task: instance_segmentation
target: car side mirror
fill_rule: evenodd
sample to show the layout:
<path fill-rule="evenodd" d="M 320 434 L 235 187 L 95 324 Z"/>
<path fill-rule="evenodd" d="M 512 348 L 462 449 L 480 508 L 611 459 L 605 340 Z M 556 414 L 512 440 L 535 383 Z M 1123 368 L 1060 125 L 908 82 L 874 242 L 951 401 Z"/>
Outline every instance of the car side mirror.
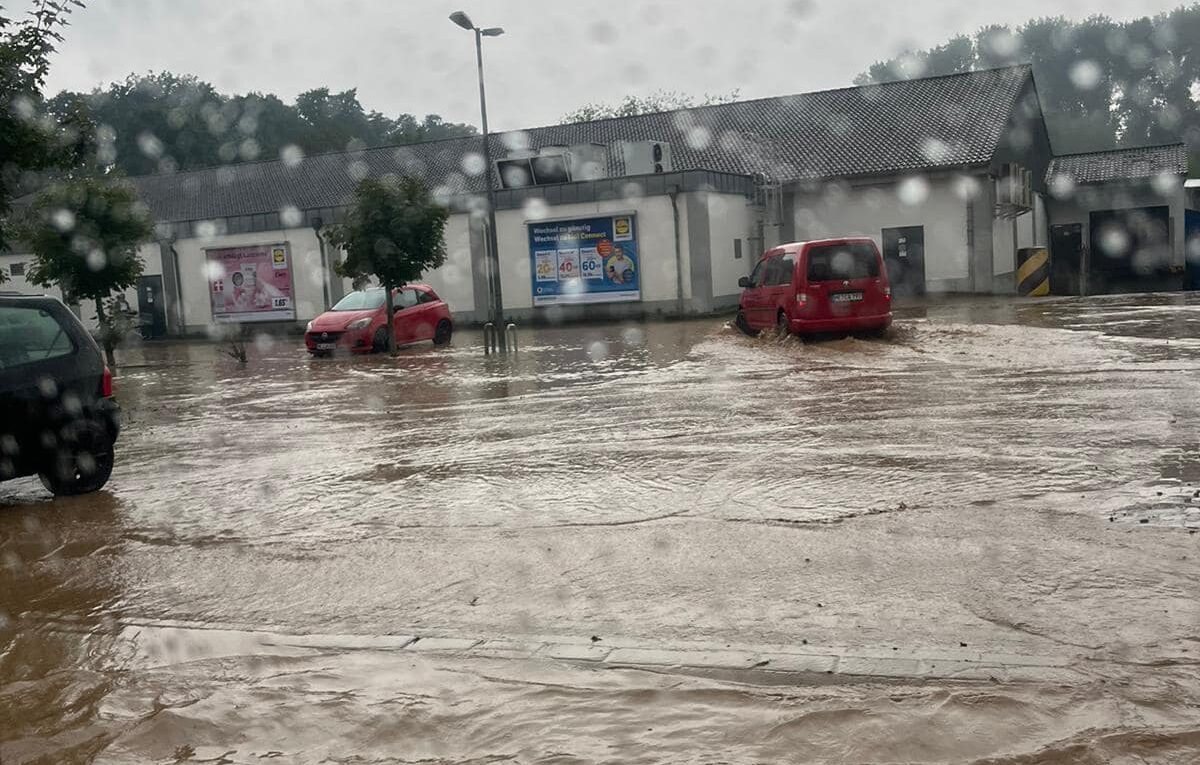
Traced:
<path fill-rule="evenodd" d="M 748 288 L 752 286 L 750 279 L 746 276 L 744 276 L 739 278 L 738 283 L 737 282 L 739 288 Z"/>

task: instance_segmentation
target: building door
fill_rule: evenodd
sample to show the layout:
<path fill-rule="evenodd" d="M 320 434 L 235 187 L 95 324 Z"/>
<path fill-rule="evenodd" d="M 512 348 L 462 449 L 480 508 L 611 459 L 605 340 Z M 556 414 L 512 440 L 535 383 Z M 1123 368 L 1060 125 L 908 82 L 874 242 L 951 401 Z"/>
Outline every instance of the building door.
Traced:
<path fill-rule="evenodd" d="M 882 229 L 883 255 L 893 295 L 904 297 L 926 295 L 924 251 L 924 230 L 922 226 L 907 227 L 888 228 Z"/>
<path fill-rule="evenodd" d="M 141 276 L 138 281 L 138 321 L 142 336 L 147 339 L 164 337 L 167 332 L 166 314 L 162 279 L 161 275 Z"/>
<path fill-rule="evenodd" d="M 1171 253 L 1169 208 L 1164 206 L 1095 211 L 1089 214 L 1089 244 L 1088 293 L 1095 294 L 1176 289 L 1180 287 L 1179 277 L 1168 274 L 1172 262 Z"/>
<path fill-rule="evenodd" d="M 1062 224 L 1050 226 L 1050 292 L 1055 295 L 1081 295 L 1082 254 L 1083 244 L 1081 224 Z"/>

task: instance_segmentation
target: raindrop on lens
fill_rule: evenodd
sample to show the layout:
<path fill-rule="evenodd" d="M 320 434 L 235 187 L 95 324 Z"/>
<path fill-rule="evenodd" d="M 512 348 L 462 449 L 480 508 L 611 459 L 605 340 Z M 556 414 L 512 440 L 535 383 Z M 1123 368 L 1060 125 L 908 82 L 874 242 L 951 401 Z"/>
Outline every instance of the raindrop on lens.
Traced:
<path fill-rule="evenodd" d="M 525 217 L 530 220 L 540 220 L 545 218 L 549 215 L 550 209 L 545 200 L 539 197 L 529 197 L 523 205 L 523 212 Z"/>
<path fill-rule="evenodd" d="M 474 176 L 482 175 L 486 169 L 486 164 L 482 155 L 476 152 L 471 152 L 466 154 L 462 157 L 461 164 L 462 169 L 467 175 Z"/>
<path fill-rule="evenodd" d="M 602 341 L 595 341 L 588 345 L 587 349 L 587 353 L 590 359 L 594 362 L 599 362 L 606 358 L 608 354 L 608 346 L 606 342 Z"/>
<path fill-rule="evenodd" d="M 280 221 L 284 228 L 292 228 L 299 227 L 303 221 L 303 216 L 301 212 L 297 207 L 288 205 L 280 211 Z"/>
<path fill-rule="evenodd" d="M 298 146 L 294 144 L 290 144 L 280 149 L 280 158 L 287 167 L 292 168 L 297 167 L 303 161 L 304 155 L 303 150 Z"/>
<path fill-rule="evenodd" d="M 915 176 L 903 179 L 897 187 L 897 195 L 901 202 L 906 205 L 913 206 L 921 204 L 928 198 L 929 192 L 929 183 L 923 178 Z"/>
<path fill-rule="evenodd" d="M 1094 89 L 1100 82 L 1102 75 L 1102 71 L 1099 65 L 1094 61 L 1085 59 L 1077 62 L 1071 66 L 1069 73 L 1070 80 L 1077 89 L 1084 90 Z"/>

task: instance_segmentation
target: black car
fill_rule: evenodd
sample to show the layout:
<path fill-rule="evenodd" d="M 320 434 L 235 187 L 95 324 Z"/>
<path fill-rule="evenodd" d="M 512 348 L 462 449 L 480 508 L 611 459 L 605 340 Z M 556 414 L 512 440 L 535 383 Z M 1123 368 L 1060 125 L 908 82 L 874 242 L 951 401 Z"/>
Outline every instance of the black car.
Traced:
<path fill-rule="evenodd" d="M 75 495 L 97 490 L 105 485 L 113 469 L 114 446 L 119 430 L 119 409 L 112 397 L 112 375 L 97 344 L 74 314 L 60 300 L 45 296 L 29 296 L 0 292 L 0 481 L 35 474 L 54 495 Z"/>

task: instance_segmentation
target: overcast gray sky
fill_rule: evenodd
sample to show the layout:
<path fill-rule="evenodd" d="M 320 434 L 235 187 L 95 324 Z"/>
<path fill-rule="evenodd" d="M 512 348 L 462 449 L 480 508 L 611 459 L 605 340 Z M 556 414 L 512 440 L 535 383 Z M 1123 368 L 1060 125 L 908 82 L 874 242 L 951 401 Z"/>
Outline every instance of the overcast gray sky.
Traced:
<path fill-rule="evenodd" d="M 555 123 L 562 114 L 583 103 L 664 89 L 700 94 L 737 90 L 749 98 L 844 86 L 873 62 L 912 47 L 925 47 L 990 23 L 1018 24 L 1034 17 L 1059 14 L 1078 19 L 1098 12 L 1122 19 L 1166 10 L 1180 4 L 1158 0 L 911 0 L 886 4 L 875 0 L 379 0 L 88 0 L 88 8 L 76 12 L 51 74 L 48 89 L 86 90 L 134 72 L 164 71 L 195 74 L 225 92 L 267 91 L 290 100 L 299 92 L 324 85 L 336 90 L 357 87 L 363 106 L 387 113 L 437 113 L 450 120 L 479 124 L 472 35 L 448 22 L 448 13 L 462 8 L 481 26 L 504 26 L 506 36 L 484 40 L 490 115 L 493 130 Z M 10 12 L 27 4 L 8 0 Z"/>

